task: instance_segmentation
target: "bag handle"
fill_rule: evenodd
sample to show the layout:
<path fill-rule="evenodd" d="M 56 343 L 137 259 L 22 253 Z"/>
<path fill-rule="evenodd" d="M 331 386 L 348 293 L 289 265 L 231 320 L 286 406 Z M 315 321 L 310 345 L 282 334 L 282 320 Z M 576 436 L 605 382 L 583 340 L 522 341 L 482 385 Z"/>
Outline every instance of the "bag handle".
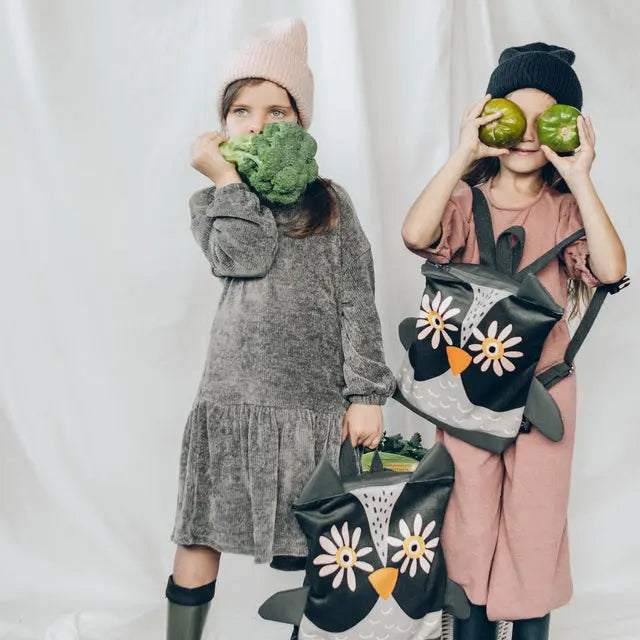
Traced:
<path fill-rule="evenodd" d="M 351 480 L 362 474 L 361 460 L 363 447 L 361 446 L 353 447 L 348 436 L 341 446 L 339 456 L 339 472 L 341 480 Z M 379 472 L 384 470 L 378 449 L 375 449 L 370 469 L 371 473 Z"/>
<path fill-rule="evenodd" d="M 480 252 L 480 264 L 487 266 L 496 268 L 496 247 L 493 227 L 488 204 L 486 199 L 478 187 L 472 187 L 472 211 L 475 227 L 475 231 Z"/>
<path fill-rule="evenodd" d="M 472 209 L 478 246 L 480 251 L 480 264 L 491 267 L 505 274 L 513 275 L 519 265 L 522 258 L 526 233 L 522 226 L 513 226 L 503 232 L 496 242 L 488 203 L 484 195 L 478 187 L 472 187 Z"/>
<path fill-rule="evenodd" d="M 499 237 L 496 244 L 496 268 L 500 271 L 510 275 L 514 275 L 521 261 L 523 253 L 526 236 L 525 229 L 521 226 L 512 226 L 503 232 Z"/>

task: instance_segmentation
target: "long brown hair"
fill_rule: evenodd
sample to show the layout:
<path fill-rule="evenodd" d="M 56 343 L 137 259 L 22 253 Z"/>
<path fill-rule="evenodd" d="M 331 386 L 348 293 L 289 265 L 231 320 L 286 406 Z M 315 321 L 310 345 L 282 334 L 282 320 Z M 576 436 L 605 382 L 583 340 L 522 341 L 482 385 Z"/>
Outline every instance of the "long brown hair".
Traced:
<path fill-rule="evenodd" d="M 289 221 L 286 235 L 297 238 L 303 238 L 318 232 L 327 231 L 336 227 L 338 216 L 338 197 L 335 189 L 329 179 L 319 177 L 309 184 L 301 199 L 300 212 Z M 253 77 L 236 80 L 227 86 L 222 101 L 222 117 L 224 122 L 241 88 L 262 83 L 266 79 Z M 301 120 L 295 99 L 286 91 L 292 108 L 296 114 L 299 124 Z"/>
<path fill-rule="evenodd" d="M 485 157 L 477 161 L 470 166 L 462 177 L 464 181 L 473 186 L 485 183 L 499 172 L 500 162 L 497 157 Z M 568 319 L 571 320 L 580 314 L 583 308 L 587 306 L 592 296 L 592 291 L 582 280 L 569 280 L 567 288 L 567 299 Z M 542 169 L 542 179 L 549 186 L 562 193 L 570 193 L 570 189 L 552 164 L 548 162 Z"/>

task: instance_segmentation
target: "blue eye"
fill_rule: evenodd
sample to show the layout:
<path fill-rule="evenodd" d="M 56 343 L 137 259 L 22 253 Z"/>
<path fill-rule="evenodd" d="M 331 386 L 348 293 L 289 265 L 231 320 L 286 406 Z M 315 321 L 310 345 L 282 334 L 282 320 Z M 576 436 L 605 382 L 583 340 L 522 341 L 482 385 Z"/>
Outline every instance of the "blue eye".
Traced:
<path fill-rule="evenodd" d="M 243 108 L 237 108 L 233 110 L 233 113 L 237 115 L 242 115 L 247 112 L 247 110 Z"/>
<path fill-rule="evenodd" d="M 285 113 L 283 111 L 279 110 L 274 110 L 270 113 L 273 115 L 278 118 L 286 116 L 285 115 Z"/>

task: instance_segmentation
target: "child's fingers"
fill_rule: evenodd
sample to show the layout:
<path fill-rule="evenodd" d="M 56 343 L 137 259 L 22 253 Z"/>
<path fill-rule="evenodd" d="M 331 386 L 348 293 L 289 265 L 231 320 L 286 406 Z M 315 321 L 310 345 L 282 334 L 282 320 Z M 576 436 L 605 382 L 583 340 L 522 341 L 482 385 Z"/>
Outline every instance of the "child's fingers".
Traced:
<path fill-rule="evenodd" d="M 377 434 L 373 434 L 366 438 L 366 439 L 363 443 L 367 448 L 372 449 L 376 449 L 379 443 L 380 439 L 380 438 Z"/>
<path fill-rule="evenodd" d="M 591 146 L 595 146 L 595 130 L 592 123 L 590 117 L 585 117 L 587 118 L 581 116 L 578 120 L 579 127 L 579 132 L 582 136 L 583 132 Z"/>
<path fill-rule="evenodd" d="M 476 123 L 480 126 L 499 119 L 504 115 L 499 111 L 494 113 L 476 118 Z"/>
<path fill-rule="evenodd" d="M 545 145 L 541 145 L 540 148 L 543 152 L 548 160 L 555 166 L 557 162 L 560 158 L 551 148 Z"/>
<path fill-rule="evenodd" d="M 345 413 L 345 417 L 343 418 L 342 427 L 341 442 L 344 442 L 349 434 L 348 423 L 348 421 Z"/>
<path fill-rule="evenodd" d="M 503 148 L 494 147 L 490 147 L 484 144 L 483 151 L 483 155 L 487 157 L 495 157 L 504 156 L 509 154 L 509 149 Z"/>
<path fill-rule="evenodd" d="M 580 116 L 577 121 L 580 144 L 579 149 L 580 151 L 589 150 L 593 150 L 595 141 L 588 127 L 586 120 L 581 116 Z"/>
<path fill-rule="evenodd" d="M 579 137 L 580 147 L 588 146 L 590 144 L 590 140 L 588 134 L 586 130 L 584 118 L 582 116 L 578 116 L 577 121 L 577 125 Z"/>
<path fill-rule="evenodd" d="M 371 434 L 370 439 L 370 443 L 369 448 L 373 449 L 377 448 L 382 436 L 383 429 L 381 423 L 376 425 L 375 431 Z"/>
<path fill-rule="evenodd" d="M 471 107 L 468 113 L 468 118 L 473 119 L 477 118 L 482 112 L 487 102 L 491 99 L 491 95 L 487 94 L 483 99 Z"/>

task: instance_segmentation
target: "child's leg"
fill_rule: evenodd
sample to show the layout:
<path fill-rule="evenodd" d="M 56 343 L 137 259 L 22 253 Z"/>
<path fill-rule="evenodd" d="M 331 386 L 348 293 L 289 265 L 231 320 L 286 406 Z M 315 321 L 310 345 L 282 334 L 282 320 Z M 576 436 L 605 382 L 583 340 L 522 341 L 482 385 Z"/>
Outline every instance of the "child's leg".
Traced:
<path fill-rule="evenodd" d="M 503 508 L 489 589 L 488 610 L 490 618 L 513 620 L 536 618 L 546 615 L 549 611 L 566 603 L 571 598 L 572 588 L 570 573 L 566 521 L 575 426 L 575 378 L 571 375 L 550 390 L 562 413 L 565 430 L 564 438 L 558 443 L 551 442 L 535 429 L 519 436 L 514 446 L 510 447 L 504 454 L 505 472 Z"/>
<path fill-rule="evenodd" d="M 500 513 L 500 500 L 504 470 L 501 456 L 473 446 L 447 434 L 439 431 L 438 439 L 443 442 L 452 457 L 455 467 L 455 481 L 446 514 L 442 534 L 442 545 L 450 578 L 462 586 L 471 602 L 477 605 L 486 605 L 490 571 L 497 538 Z"/>
<path fill-rule="evenodd" d="M 204 546 L 178 546 L 174 562 L 174 573 L 169 579 L 166 591 L 168 602 L 167 627 L 167 640 L 200 640 L 210 605 L 214 595 L 220 557 L 220 552 Z"/>
<path fill-rule="evenodd" d="M 190 546 L 177 545 L 174 561 L 173 577 L 175 582 L 183 587 L 194 588 L 211 582 L 217 578 L 221 553 L 207 546 L 194 545 Z"/>

